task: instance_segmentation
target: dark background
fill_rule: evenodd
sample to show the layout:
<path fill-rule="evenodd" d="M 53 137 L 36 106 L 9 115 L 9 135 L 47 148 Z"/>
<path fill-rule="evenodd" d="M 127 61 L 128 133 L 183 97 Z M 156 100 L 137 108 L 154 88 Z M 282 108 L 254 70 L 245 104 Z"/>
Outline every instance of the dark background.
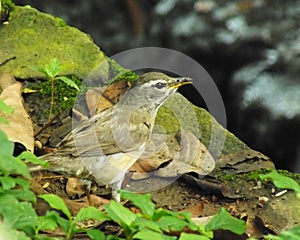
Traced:
<path fill-rule="evenodd" d="M 170 48 L 181 52 L 191 57 L 201 64 L 209 73 L 216 83 L 221 93 L 226 107 L 227 119 L 227 128 L 252 148 L 258 150 L 271 157 L 277 167 L 300 172 L 300 79 L 300 1 L 241 0 L 243 1 L 213 0 L 200 1 L 192 0 L 103 0 L 99 1 L 87 0 L 53 0 L 49 1 L 25 0 L 16 0 L 17 4 L 24 5 L 28 4 L 44 12 L 52 14 L 61 18 L 68 24 L 77 28 L 91 35 L 96 44 L 109 56 L 133 48 L 151 46 Z M 189 89 L 184 92 L 185 96 L 201 107 L 206 107 L 199 96 Z"/>

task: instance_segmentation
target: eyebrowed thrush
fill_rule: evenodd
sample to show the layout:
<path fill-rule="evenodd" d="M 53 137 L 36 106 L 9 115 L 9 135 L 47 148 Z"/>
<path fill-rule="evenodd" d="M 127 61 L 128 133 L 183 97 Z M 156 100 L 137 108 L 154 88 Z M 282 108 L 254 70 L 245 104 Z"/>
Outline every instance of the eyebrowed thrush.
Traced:
<path fill-rule="evenodd" d="M 168 98 L 176 92 L 179 87 L 192 82 L 191 78 L 181 77 L 171 77 L 159 72 L 151 72 L 143 75 L 136 81 L 131 86 L 115 105 L 83 122 L 69 133 L 58 146 L 57 150 L 41 157 L 50 163 L 50 169 L 59 172 L 64 172 L 64 169 L 59 167 L 59 162 L 66 161 L 72 165 L 72 158 L 80 158 L 81 161 L 74 161 L 75 166 L 78 170 L 76 174 L 81 177 L 84 175 L 92 175 L 98 183 L 107 185 L 112 188 L 112 197 L 119 202 L 120 198 L 118 191 L 121 187 L 123 181 L 127 170 L 136 162 L 143 153 L 145 146 L 150 139 L 155 121 L 156 115 L 159 108 Z M 51 162 L 55 163 L 55 168 L 51 167 Z"/>

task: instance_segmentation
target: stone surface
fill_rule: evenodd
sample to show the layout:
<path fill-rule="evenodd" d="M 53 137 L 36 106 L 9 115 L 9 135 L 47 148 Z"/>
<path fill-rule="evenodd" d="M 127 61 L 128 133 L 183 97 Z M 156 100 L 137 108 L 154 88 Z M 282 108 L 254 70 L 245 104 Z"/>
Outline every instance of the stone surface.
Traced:
<path fill-rule="evenodd" d="M 42 67 L 53 58 L 57 58 L 59 62 L 64 68 L 63 75 L 74 75 L 82 79 L 86 77 L 92 70 L 105 60 L 105 56 L 101 50 L 96 46 L 88 35 L 75 28 L 66 25 L 62 19 L 56 18 L 48 14 L 42 13 L 31 7 L 15 7 L 14 11 L 10 12 L 10 17 L 8 23 L 0 26 L 0 65 L 0 73 L 12 73 L 15 77 L 22 78 L 42 77 L 41 73 L 32 70 L 29 66 L 37 66 Z"/>

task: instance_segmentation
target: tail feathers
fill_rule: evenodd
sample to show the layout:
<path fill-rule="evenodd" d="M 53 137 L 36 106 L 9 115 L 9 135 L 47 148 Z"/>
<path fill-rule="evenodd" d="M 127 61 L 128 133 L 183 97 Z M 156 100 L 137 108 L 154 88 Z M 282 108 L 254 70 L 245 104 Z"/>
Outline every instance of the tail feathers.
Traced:
<path fill-rule="evenodd" d="M 72 176 L 84 178 L 89 175 L 87 170 L 82 163 L 79 157 L 74 157 L 71 155 L 64 152 L 58 152 L 60 151 L 40 156 L 41 159 L 49 163 L 49 167 L 47 168 L 40 166 L 35 166 L 29 167 L 31 172 L 43 170 L 47 170 L 64 174 L 68 176 Z"/>

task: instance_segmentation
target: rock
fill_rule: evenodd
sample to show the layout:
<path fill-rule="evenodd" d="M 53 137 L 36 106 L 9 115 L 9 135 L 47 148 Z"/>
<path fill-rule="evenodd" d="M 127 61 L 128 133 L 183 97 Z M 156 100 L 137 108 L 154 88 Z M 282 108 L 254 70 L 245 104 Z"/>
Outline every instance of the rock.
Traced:
<path fill-rule="evenodd" d="M 31 69 L 30 66 L 43 66 L 53 58 L 57 58 L 64 68 L 63 75 L 74 75 L 83 80 L 90 72 L 93 69 L 106 60 L 104 53 L 96 46 L 88 35 L 75 28 L 68 26 L 62 19 L 56 18 L 48 14 L 42 13 L 35 9 L 30 7 L 16 7 L 10 14 L 9 20 L 8 24 L 0 26 L 0 73 L 10 73 L 19 78 L 30 78 L 43 77 L 42 74 Z"/>

